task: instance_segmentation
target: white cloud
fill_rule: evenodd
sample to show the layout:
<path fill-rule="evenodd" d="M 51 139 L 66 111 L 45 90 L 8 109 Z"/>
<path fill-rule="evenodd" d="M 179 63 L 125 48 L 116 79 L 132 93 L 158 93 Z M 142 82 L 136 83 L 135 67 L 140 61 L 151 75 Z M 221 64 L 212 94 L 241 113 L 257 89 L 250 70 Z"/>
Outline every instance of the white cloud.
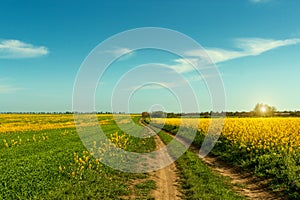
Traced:
<path fill-rule="evenodd" d="M 239 50 L 229 50 L 218 48 L 206 48 L 206 52 L 215 63 L 224 62 L 228 60 L 230 60 L 242 57 L 259 55 L 267 51 L 281 47 L 286 46 L 292 45 L 300 43 L 300 38 L 289 39 L 283 40 L 265 39 L 259 38 L 240 38 L 242 39 L 238 39 L 235 41 L 235 45 Z M 194 56 L 201 55 L 203 54 L 202 50 L 200 53 L 198 50 L 192 50 L 187 52 L 186 53 L 187 56 Z"/>
<path fill-rule="evenodd" d="M 247 56 L 242 52 L 236 51 L 232 51 L 223 49 L 215 48 L 209 48 L 207 49 L 206 50 L 208 55 L 209 55 L 213 62 L 217 63 L 222 62 L 233 59 L 240 57 Z"/>
<path fill-rule="evenodd" d="M 31 44 L 25 43 L 21 41 L 17 40 L 1 40 L 0 43 L 0 58 L 7 59 L 13 58 L 11 59 L 18 58 L 31 58 L 47 55 L 49 52 L 47 48 L 43 46 L 35 46 Z"/>
<path fill-rule="evenodd" d="M 247 51 L 246 52 L 252 53 L 250 54 L 253 55 L 258 55 L 266 51 L 268 51 L 282 46 L 286 46 L 295 44 L 300 43 L 300 39 L 298 38 L 294 39 L 278 40 L 269 39 L 253 38 L 246 38 L 242 39 L 238 39 L 237 42 L 237 47 Z"/>
<path fill-rule="evenodd" d="M 182 74 L 192 72 L 196 70 L 196 69 L 200 69 L 203 70 L 207 68 L 211 68 L 212 66 L 212 64 L 208 57 L 203 52 L 203 50 L 202 49 L 201 54 L 193 55 L 188 55 L 184 58 L 181 58 L 173 60 L 174 64 L 164 65 L 164 66 L 174 70 L 177 73 Z"/>

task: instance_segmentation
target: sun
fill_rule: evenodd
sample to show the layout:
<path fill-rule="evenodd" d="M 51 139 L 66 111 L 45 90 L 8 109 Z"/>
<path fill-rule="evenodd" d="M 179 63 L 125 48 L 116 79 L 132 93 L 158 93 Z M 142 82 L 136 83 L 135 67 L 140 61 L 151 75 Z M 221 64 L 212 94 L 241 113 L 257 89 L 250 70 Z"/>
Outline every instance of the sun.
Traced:
<path fill-rule="evenodd" d="M 267 109 L 265 108 L 267 107 L 263 106 L 261 108 L 261 112 L 264 113 L 265 113 Z"/>

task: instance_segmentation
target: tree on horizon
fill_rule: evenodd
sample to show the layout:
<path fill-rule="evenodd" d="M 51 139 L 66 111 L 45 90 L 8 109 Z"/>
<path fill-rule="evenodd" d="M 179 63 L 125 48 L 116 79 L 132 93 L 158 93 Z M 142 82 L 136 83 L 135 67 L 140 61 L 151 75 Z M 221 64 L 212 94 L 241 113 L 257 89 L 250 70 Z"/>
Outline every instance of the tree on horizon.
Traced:
<path fill-rule="evenodd" d="M 269 106 L 271 105 L 261 103 L 257 103 L 254 109 L 253 110 L 255 116 L 265 117 L 269 117 L 274 116 L 275 112 L 276 112 L 276 108 L 273 106 Z"/>

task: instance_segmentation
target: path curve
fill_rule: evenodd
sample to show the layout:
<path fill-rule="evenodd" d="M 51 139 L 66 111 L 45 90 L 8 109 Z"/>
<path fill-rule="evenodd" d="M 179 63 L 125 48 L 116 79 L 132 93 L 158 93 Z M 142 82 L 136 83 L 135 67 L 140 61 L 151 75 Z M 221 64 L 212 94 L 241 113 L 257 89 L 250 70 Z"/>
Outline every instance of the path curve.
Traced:
<path fill-rule="evenodd" d="M 201 160 L 209 166 L 212 170 L 217 172 L 217 173 L 230 178 L 230 182 L 234 185 L 234 189 L 240 194 L 248 199 L 255 200 L 267 200 L 265 199 L 280 200 L 287 199 L 282 193 L 280 196 L 276 195 L 270 191 L 267 187 L 267 180 L 260 179 L 256 177 L 252 174 L 243 172 L 237 167 L 230 165 L 219 159 L 218 160 L 216 156 L 208 155 L 203 158 L 199 156 L 199 148 L 193 145 L 191 145 L 189 149 L 193 152 L 198 155 Z M 178 137 L 176 138 L 180 143 L 186 144 L 185 140 Z M 164 131 L 167 134 L 175 138 L 170 132 Z"/>

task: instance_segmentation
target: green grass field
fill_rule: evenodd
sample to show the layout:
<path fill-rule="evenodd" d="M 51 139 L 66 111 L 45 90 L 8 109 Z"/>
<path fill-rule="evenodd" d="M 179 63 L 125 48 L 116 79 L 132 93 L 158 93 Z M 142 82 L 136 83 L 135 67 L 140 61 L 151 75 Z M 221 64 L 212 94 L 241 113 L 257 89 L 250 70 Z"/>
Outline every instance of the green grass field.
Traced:
<path fill-rule="evenodd" d="M 55 124 L 50 124 L 52 128 L 48 130 L 15 132 L 0 133 L 0 177 L 1 181 L 0 192 L 1 199 L 108 199 L 120 199 L 125 196 L 133 196 L 137 198 L 145 198 L 149 197 L 150 191 L 155 185 L 148 180 L 148 174 L 136 174 L 120 172 L 104 165 L 91 156 L 87 152 L 76 132 L 76 128 L 55 128 Z M 155 147 L 153 138 L 143 139 L 133 137 L 129 137 L 129 141 L 126 148 L 132 151 L 152 151 Z M 109 136 L 118 132 L 119 135 L 124 134 L 113 121 L 111 116 L 99 116 L 100 121 L 106 120 L 108 123 L 101 126 L 105 133 Z M 19 119 L 20 123 L 25 120 L 21 116 L 15 116 L 15 122 L 10 121 L 5 123 L 14 123 Z M 53 116 L 57 120 L 52 123 L 60 123 L 58 116 Z M 76 157 L 86 163 L 76 162 Z M 84 160 L 89 156 L 89 160 Z M 135 181 L 139 184 L 134 185 Z M 33 116 L 33 119 L 37 116 Z"/>
<path fill-rule="evenodd" d="M 41 115 L 35 114 L 29 115 L 15 114 L 7 115 L 1 114 L 0 119 L 0 199 L 153 199 L 152 192 L 156 187 L 156 183 L 148 173 L 129 173 L 116 170 L 102 163 L 100 159 L 93 156 L 92 151 L 87 151 L 80 138 L 74 124 L 73 115 Z M 179 182 L 178 190 L 182 193 L 182 199 L 245 199 L 233 190 L 229 180 L 211 171 L 200 159 L 197 155 L 188 150 L 175 162 L 178 170 Z M 127 116 L 118 116 L 118 125 L 112 115 L 97 115 L 101 128 L 108 138 L 117 146 L 127 151 L 144 153 L 154 151 L 156 147 L 154 136 L 148 136 L 144 138 L 135 137 L 126 133 L 133 133 L 138 134 L 143 128 L 139 123 L 140 115 L 128 116 L 134 121 L 130 123 Z M 166 145 L 173 138 L 162 132 L 157 133 Z M 176 153 L 176 146 L 169 153 Z M 112 156 L 112 160 L 120 158 Z M 140 167 L 136 165 L 131 168 Z"/>

